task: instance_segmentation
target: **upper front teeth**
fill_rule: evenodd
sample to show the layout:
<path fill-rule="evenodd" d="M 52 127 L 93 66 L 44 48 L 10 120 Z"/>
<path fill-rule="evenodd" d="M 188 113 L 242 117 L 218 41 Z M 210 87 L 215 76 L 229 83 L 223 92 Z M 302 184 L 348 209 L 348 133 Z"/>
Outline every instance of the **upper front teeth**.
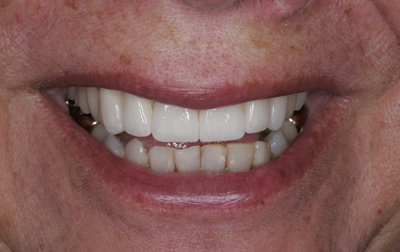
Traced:
<path fill-rule="evenodd" d="M 155 139 L 161 142 L 202 142 L 230 141 L 242 138 L 245 133 L 255 133 L 270 129 L 275 131 L 281 128 L 285 120 L 293 115 L 293 110 L 300 110 L 305 101 L 306 93 L 302 93 L 248 102 L 219 108 L 204 110 L 194 110 L 152 101 L 119 91 L 104 89 L 78 87 L 74 96 L 72 94 L 73 90 L 68 92 L 68 98 L 74 97 L 81 108 L 85 109 L 84 113 L 91 113 L 94 118 L 102 123 L 110 134 L 115 135 L 125 131 L 130 134 L 139 137 L 149 136 L 151 133 Z"/>
<path fill-rule="evenodd" d="M 154 105 L 153 113 L 153 117 L 152 132 L 154 139 L 163 142 L 197 142 L 199 138 L 199 120 L 198 111 L 171 105 L 164 104 L 156 102 Z"/>

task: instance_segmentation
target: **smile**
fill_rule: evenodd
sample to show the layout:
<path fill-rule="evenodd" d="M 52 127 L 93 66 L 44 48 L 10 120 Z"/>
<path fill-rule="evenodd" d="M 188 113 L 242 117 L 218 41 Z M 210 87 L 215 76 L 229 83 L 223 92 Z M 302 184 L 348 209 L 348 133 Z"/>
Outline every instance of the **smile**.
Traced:
<path fill-rule="evenodd" d="M 284 195 L 290 195 L 300 188 L 295 184 L 301 183 L 304 189 L 324 179 L 329 170 L 321 169 L 320 164 L 347 118 L 347 100 L 341 96 L 319 91 L 307 91 L 302 87 L 291 93 L 285 91 L 283 87 L 270 96 L 267 89 L 247 90 L 234 89 L 206 90 L 201 94 L 169 87 L 157 92 L 155 88 L 140 89 L 140 85 L 125 86 L 125 79 L 114 79 L 114 83 L 103 83 L 103 79 L 93 79 L 89 76 L 70 76 L 56 83 L 53 88 L 43 89 L 43 94 L 50 99 L 42 99 L 48 130 L 54 132 L 56 141 L 66 150 L 65 154 L 77 165 L 70 175 L 90 182 L 90 191 L 99 190 L 99 195 L 106 190 L 112 194 L 113 202 L 118 203 L 120 208 L 143 207 L 153 212 L 163 211 L 182 212 L 202 211 L 219 213 L 248 210 L 276 200 L 285 191 Z M 87 86 L 70 85 L 66 87 L 64 83 L 86 83 Z M 223 92 L 230 92 L 229 96 L 221 96 Z M 315 80 L 307 86 L 316 86 Z"/>
<path fill-rule="evenodd" d="M 93 87 L 74 87 L 67 90 L 67 102 L 70 106 L 70 111 L 75 111 L 78 106 L 80 113 L 91 121 L 90 126 L 91 135 L 106 146 L 114 154 L 147 168 L 155 173 L 186 172 L 247 172 L 265 164 L 285 151 L 298 134 L 294 121 L 291 117 L 296 110 L 299 115 L 307 96 L 306 92 L 273 98 L 257 100 L 229 106 L 204 110 L 195 110 L 157 102 L 119 91 Z"/>

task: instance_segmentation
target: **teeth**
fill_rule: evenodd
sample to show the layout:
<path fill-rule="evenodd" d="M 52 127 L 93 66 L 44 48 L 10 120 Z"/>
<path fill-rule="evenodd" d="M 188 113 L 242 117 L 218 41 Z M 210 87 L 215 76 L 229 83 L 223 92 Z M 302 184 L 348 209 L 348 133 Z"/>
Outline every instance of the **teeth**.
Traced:
<path fill-rule="evenodd" d="M 271 147 L 271 154 L 272 158 L 274 158 L 281 154 L 288 146 L 288 143 L 284 135 L 281 131 L 274 131 L 276 132 L 271 132 L 266 138 L 265 140 L 268 142 Z"/>
<path fill-rule="evenodd" d="M 93 128 L 91 132 L 91 135 L 100 142 L 104 143 L 109 134 L 108 133 L 104 127 L 100 124 L 96 124 Z"/>
<path fill-rule="evenodd" d="M 254 143 L 231 143 L 226 145 L 218 144 L 210 144 L 201 146 L 194 146 L 183 149 L 176 149 L 168 147 L 154 146 L 148 154 L 142 143 L 136 138 L 128 142 L 125 148 L 118 137 L 108 134 L 102 126 L 98 124 L 93 130 L 92 134 L 95 138 L 104 143 L 107 148 L 116 155 L 132 161 L 149 169 L 157 173 L 186 172 L 197 172 L 201 171 L 210 172 L 222 172 L 226 171 L 233 172 L 247 172 L 260 166 L 268 162 L 286 149 L 288 144 L 284 134 L 280 131 L 270 133 L 265 140 L 268 142 L 258 141 Z"/>
<path fill-rule="evenodd" d="M 200 142 L 227 141 L 239 139 L 243 137 L 245 133 L 245 120 L 243 106 L 240 104 L 236 105 L 200 111 Z"/>
<path fill-rule="evenodd" d="M 95 120 L 98 121 L 102 121 L 100 120 L 99 111 L 99 89 L 95 87 L 88 87 L 86 91 L 87 97 L 87 101 L 90 112 L 90 113 Z"/>
<path fill-rule="evenodd" d="M 77 87 L 77 89 L 79 104 L 80 108 L 84 114 L 90 114 L 90 111 L 88 105 L 87 99 L 86 88 L 84 87 Z"/>
<path fill-rule="evenodd" d="M 210 145 L 205 145 L 201 147 L 201 162 L 202 170 L 204 171 L 221 172 L 225 170 L 226 156 L 227 150 L 225 146 L 220 144 L 208 144 Z"/>
<path fill-rule="evenodd" d="M 198 111 L 160 103 L 156 102 L 154 108 L 152 131 L 154 139 L 163 142 L 197 142 L 198 138 L 199 126 Z"/>
<path fill-rule="evenodd" d="M 108 135 L 108 136 L 104 142 L 104 145 L 112 152 L 116 155 L 120 157 L 124 157 L 124 147 L 120 140 L 115 136 L 113 135 Z"/>
<path fill-rule="evenodd" d="M 112 135 L 118 134 L 124 131 L 122 121 L 122 92 L 120 91 L 111 90 L 100 88 L 100 112 L 103 124 L 106 130 Z"/>
<path fill-rule="evenodd" d="M 252 101 L 241 104 L 206 110 L 194 110 L 155 102 L 119 91 L 105 89 L 77 87 L 75 91 L 75 104 L 79 106 L 84 113 L 90 113 L 95 120 L 102 123 L 109 134 L 113 135 L 125 132 L 137 137 L 144 137 L 152 134 L 155 139 L 161 142 L 195 142 L 199 140 L 203 142 L 212 142 L 237 140 L 243 137 L 245 133 L 257 133 L 268 129 L 275 131 L 281 128 L 285 119 L 291 117 L 294 111 L 302 107 L 307 96 L 307 92 L 286 96 Z M 74 88 L 69 88 L 67 94 L 68 100 L 73 96 Z"/>
<path fill-rule="evenodd" d="M 304 93 L 298 93 L 297 96 L 295 107 L 295 111 L 299 111 L 303 106 L 307 97 L 307 92 L 302 92 Z"/>
<path fill-rule="evenodd" d="M 251 166 L 255 148 L 253 143 L 234 143 L 232 144 L 227 144 L 227 167 L 228 171 L 233 172 L 246 172 L 250 171 Z"/>
<path fill-rule="evenodd" d="M 152 129 L 153 111 L 153 102 L 149 100 L 135 96 L 130 94 L 124 93 L 123 96 L 123 123 L 125 131 L 130 134 L 135 136 L 142 137 L 148 136 L 152 133 L 151 127 Z"/>
<path fill-rule="evenodd" d="M 174 150 L 171 148 L 164 147 L 160 147 L 156 146 L 156 147 L 151 148 L 149 152 L 150 160 L 150 169 L 155 172 L 158 173 L 166 173 L 175 172 Z"/>
<path fill-rule="evenodd" d="M 71 87 L 67 89 L 67 100 L 73 100 L 75 99 L 76 87 Z"/>
<path fill-rule="evenodd" d="M 258 141 L 254 143 L 255 151 L 253 158 L 252 167 L 254 169 L 270 161 L 271 159 L 271 152 L 270 148 L 271 148 L 269 144 L 263 141 Z"/>
<path fill-rule="evenodd" d="M 271 98 L 271 114 L 269 128 L 270 130 L 275 131 L 280 129 L 285 119 L 287 109 L 288 97 L 286 96 L 280 96 L 282 97 Z"/>
<path fill-rule="evenodd" d="M 73 100 L 74 100 L 76 106 L 79 106 L 79 92 L 77 91 L 78 89 L 77 87 L 76 90 L 75 95 Z"/>
<path fill-rule="evenodd" d="M 127 143 L 125 150 L 125 158 L 143 166 L 148 167 L 149 165 L 149 155 L 148 155 L 146 150 L 141 142 L 135 138 Z"/>
<path fill-rule="evenodd" d="M 286 115 L 285 119 L 288 119 L 292 117 L 295 109 L 296 101 L 296 94 L 293 94 L 288 96 L 288 101 Z"/>
<path fill-rule="evenodd" d="M 178 172 L 192 172 L 201 171 L 200 154 L 200 146 L 194 146 L 184 149 L 175 149 L 174 151 L 176 168 Z"/>
<path fill-rule="evenodd" d="M 282 153 L 294 139 L 298 133 L 294 124 L 285 119 L 292 117 L 294 111 L 301 109 L 305 102 L 307 96 L 306 92 L 292 95 L 246 102 L 241 104 L 206 110 L 194 110 L 156 102 L 118 91 L 92 87 L 90 88 L 79 87 L 67 89 L 67 100 L 75 99 L 75 104 L 79 106 L 84 114 L 90 114 L 98 123 L 91 128 L 91 135 L 106 146 L 114 154 L 132 161 L 157 173 L 184 172 L 196 172 L 200 171 L 211 172 L 247 172 L 268 162 Z M 146 137 L 152 134 L 154 139 L 160 142 L 180 143 L 195 142 L 212 143 L 201 146 L 198 145 L 181 149 L 158 146 L 152 147 L 148 153 L 144 147 L 143 143 L 136 138 L 128 142 L 125 148 L 118 135 L 124 131 L 133 136 L 140 137 Z M 218 144 L 213 142 L 239 140 L 246 134 L 260 133 L 260 137 L 269 132 L 272 131 L 264 140 L 253 143 L 236 143 Z"/>
<path fill-rule="evenodd" d="M 268 99 L 264 99 L 262 100 L 258 100 L 244 103 L 244 108 L 246 124 L 246 133 L 253 133 L 260 132 L 266 130 L 269 124 L 271 107 L 270 109 L 270 100 Z"/>
<path fill-rule="evenodd" d="M 284 135 L 288 142 L 289 143 L 291 143 L 293 140 L 298 134 L 297 130 L 293 123 L 289 121 L 285 120 L 284 124 L 283 125 L 280 130 Z"/>

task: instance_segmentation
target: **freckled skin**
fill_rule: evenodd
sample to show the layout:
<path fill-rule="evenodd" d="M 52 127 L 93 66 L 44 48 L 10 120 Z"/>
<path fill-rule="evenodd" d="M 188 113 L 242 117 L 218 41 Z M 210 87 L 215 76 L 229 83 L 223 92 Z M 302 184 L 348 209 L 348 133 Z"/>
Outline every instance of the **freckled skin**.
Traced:
<path fill-rule="evenodd" d="M 240 9 L 228 1 L 173 0 L 123 1 L 93 0 L 56 1 L 48 0 L 0 0 L 0 183 L 0 250 L 25 251 L 393 251 L 399 251 L 400 199 L 399 145 L 400 129 L 400 40 L 400 4 L 396 1 L 383 0 L 259 1 L 243 1 Z M 106 83 L 125 75 L 132 76 L 132 82 L 116 83 L 115 87 L 134 93 L 148 91 L 147 98 L 153 98 L 152 90 L 156 89 L 168 96 L 179 94 L 176 103 L 184 104 L 192 98 L 189 94 L 201 94 L 196 107 L 216 105 L 215 98 L 236 94 L 238 101 L 246 101 L 247 96 L 260 98 L 309 90 L 320 90 L 336 94 L 346 102 L 346 116 L 336 130 L 335 139 L 318 159 L 316 172 L 296 181 L 290 188 L 268 202 L 260 201 L 256 209 L 221 215 L 210 212 L 159 212 L 141 208 L 141 201 L 131 209 L 124 207 L 129 202 L 113 198 L 112 193 L 94 184 L 83 174 L 86 168 L 83 161 L 75 159 L 49 128 L 44 114 L 54 112 L 43 105 L 44 96 L 37 90 L 58 79 L 83 74 L 101 73 L 98 83 Z M 319 171 L 326 171 L 325 178 L 319 179 Z M 78 81 L 62 85 L 84 85 Z"/>

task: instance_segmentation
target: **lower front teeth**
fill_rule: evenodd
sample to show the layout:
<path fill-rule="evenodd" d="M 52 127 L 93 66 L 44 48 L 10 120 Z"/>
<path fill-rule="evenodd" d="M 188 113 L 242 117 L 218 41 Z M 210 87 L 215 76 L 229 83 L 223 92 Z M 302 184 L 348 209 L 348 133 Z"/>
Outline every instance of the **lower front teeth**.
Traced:
<path fill-rule="evenodd" d="M 293 111 L 298 111 L 304 104 L 307 94 L 302 93 L 279 97 L 248 102 L 219 108 L 204 110 L 193 110 L 152 101 L 119 91 L 97 88 L 86 88 L 79 87 L 69 89 L 66 96 L 69 101 L 75 99 L 75 105 L 79 105 L 82 111 L 77 115 L 88 114 L 84 116 L 96 121 L 90 132 L 93 137 L 104 144 L 113 153 L 158 173 L 183 172 L 245 172 L 255 169 L 281 154 L 295 138 L 303 124 L 304 116 L 300 113 L 293 115 Z M 254 140 L 251 135 L 259 136 L 259 141 L 251 142 L 228 142 L 248 137 Z M 184 147 L 172 148 L 167 144 L 182 142 Z M 70 106 L 71 111 L 78 111 L 76 106 Z M 150 143 L 147 142 L 150 135 L 152 135 Z M 300 122 L 293 120 L 297 116 Z M 229 143 L 222 144 L 221 140 Z M 125 137 L 128 132 L 131 136 Z M 151 146 L 146 149 L 144 145 Z M 200 140 L 201 144 L 195 144 Z"/>
<path fill-rule="evenodd" d="M 197 172 L 201 171 L 210 172 L 246 172 L 256 168 L 268 162 L 280 154 L 287 148 L 293 137 L 293 135 L 288 134 L 289 140 L 283 131 L 272 132 L 262 141 L 257 141 L 254 143 L 238 143 L 218 144 L 207 144 L 200 147 L 198 145 L 182 149 L 178 149 L 169 147 L 157 146 L 152 147 L 148 152 L 142 142 L 136 138 L 133 139 L 124 145 L 122 140 L 116 136 L 108 134 L 101 124 L 97 124 L 92 128 L 91 135 L 106 146 L 112 152 L 116 155 L 132 161 L 157 173 L 186 172 Z M 291 130 L 296 128 L 290 121 L 285 122 L 292 124 L 285 126 Z"/>

